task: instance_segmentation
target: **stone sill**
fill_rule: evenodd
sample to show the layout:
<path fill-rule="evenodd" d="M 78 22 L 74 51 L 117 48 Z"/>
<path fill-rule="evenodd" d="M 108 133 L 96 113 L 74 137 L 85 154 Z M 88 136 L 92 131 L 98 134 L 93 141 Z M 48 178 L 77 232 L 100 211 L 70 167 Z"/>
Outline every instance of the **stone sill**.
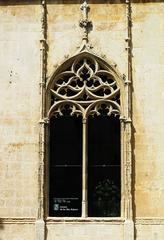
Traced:
<path fill-rule="evenodd" d="M 74 217 L 47 217 L 45 221 L 47 225 L 55 224 L 59 224 L 68 223 L 73 224 L 71 223 L 78 224 L 82 223 L 85 224 L 100 224 L 119 225 L 124 225 L 126 219 L 119 217 L 113 218 L 105 217 L 107 218 L 96 217 L 89 217 L 85 218 L 79 217 L 80 218 Z M 1 217 L 0 220 L 0 225 L 7 224 L 35 224 L 37 220 L 36 218 L 24 217 Z M 153 218 L 147 217 L 138 217 L 134 220 L 134 224 L 137 225 L 164 225 L 164 218 L 162 217 L 151 217 Z"/>
<path fill-rule="evenodd" d="M 106 218 L 100 217 L 89 217 L 85 218 L 79 217 L 49 217 L 46 219 L 46 223 L 48 224 L 59 223 L 93 223 L 97 224 L 95 223 L 101 223 L 99 224 L 104 223 L 102 224 L 107 223 L 112 225 L 113 224 L 124 224 L 125 220 L 125 219 L 118 217 L 113 218 L 109 217 L 104 217 Z"/>

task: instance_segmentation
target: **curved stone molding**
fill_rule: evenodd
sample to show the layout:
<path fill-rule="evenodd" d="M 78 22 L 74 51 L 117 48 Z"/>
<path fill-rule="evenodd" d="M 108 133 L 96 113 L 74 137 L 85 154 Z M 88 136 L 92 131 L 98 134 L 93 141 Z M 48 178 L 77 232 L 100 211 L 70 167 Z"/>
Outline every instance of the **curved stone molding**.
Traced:
<path fill-rule="evenodd" d="M 58 115 L 62 116 L 64 112 L 70 113 L 70 115 L 76 114 L 77 115 L 81 115 L 85 118 L 90 115 L 100 115 L 102 112 L 108 116 L 112 114 L 117 115 L 121 115 L 120 98 L 120 89 L 115 72 L 109 67 L 100 60 L 90 53 L 86 52 L 78 55 L 77 54 L 75 58 L 67 60 L 64 65 L 64 69 L 59 70 L 51 79 L 52 83 L 50 87 L 51 97 L 51 106 L 49 107 L 49 111 L 48 116 L 52 115 L 58 116 Z"/>

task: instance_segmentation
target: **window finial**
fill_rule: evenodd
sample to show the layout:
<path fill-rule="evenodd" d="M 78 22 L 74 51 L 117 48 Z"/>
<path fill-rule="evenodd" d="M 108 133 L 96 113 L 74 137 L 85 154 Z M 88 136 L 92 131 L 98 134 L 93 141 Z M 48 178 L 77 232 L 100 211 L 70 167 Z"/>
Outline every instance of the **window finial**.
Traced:
<path fill-rule="evenodd" d="M 91 22 L 88 18 L 88 14 L 90 10 L 90 8 L 87 2 L 87 0 L 84 0 L 80 7 L 80 9 L 82 12 L 82 18 L 79 23 L 79 25 L 84 31 L 83 36 L 82 40 L 83 38 L 83 42 L 88 43 L 88 34 L 91 30 L 93 25 L 92 24 L 92 20 Z"/>

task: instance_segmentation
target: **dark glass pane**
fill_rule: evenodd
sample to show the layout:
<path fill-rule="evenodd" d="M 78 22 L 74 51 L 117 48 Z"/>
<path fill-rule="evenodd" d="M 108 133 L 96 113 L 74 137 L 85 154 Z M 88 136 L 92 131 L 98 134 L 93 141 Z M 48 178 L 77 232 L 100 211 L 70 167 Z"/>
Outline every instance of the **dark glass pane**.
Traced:
<path fill-rule="evenodd" d="M 50 216 L 54 216 L 65 217 L 63 216 L 72 217 L 77 217 L 81 216 L 81 197 L 82 181 L 81 177 L 82 173 L 82 122 L 81 118 L 67 116 L 67 117 L 52 118 L 50 122 L 50 205 Z"/>
<path fill-rule="evenodd" d="M 120 216 L 120 192 L 121 188 L 120 177 L 120 123 L 118 118 L 113 116 L 108 117 L 106 116 L 100 116 L 93 118 L 89 116 L 88 123 L 88 183 L 88 196 L 89 212 L 89 216 L 96 217 L 113 217 Z"/>

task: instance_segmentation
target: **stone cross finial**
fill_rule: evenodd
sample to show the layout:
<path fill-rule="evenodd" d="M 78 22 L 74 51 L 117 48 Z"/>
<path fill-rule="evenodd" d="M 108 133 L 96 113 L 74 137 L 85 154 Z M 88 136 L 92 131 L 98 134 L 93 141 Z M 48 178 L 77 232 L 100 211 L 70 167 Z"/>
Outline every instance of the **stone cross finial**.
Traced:
<path fill-rule="evenodd" d="M 90 8 L 87 2 L 87 0 L 84 0 L 84 1 L 80 7 L 81 12 L 82 10 L 82 14 L 83 18 L 82 18 L 79 23 L 80 27 L 84 29 L 83 40 L 87 41 L 88 43 L 88 34 L 92 27 L 92 21 L 89 21 L 88 18 L 88 13 L 90 10 Z"/>
<path fill-rule="evenodd" d="M 88 17 L 88 12 L 90 9 L 90 8 L 86 0 L 84 0 L 84 1 L 80 8 L 82 12 L 83 15 L 83 19 L 87 19 Z"/>

